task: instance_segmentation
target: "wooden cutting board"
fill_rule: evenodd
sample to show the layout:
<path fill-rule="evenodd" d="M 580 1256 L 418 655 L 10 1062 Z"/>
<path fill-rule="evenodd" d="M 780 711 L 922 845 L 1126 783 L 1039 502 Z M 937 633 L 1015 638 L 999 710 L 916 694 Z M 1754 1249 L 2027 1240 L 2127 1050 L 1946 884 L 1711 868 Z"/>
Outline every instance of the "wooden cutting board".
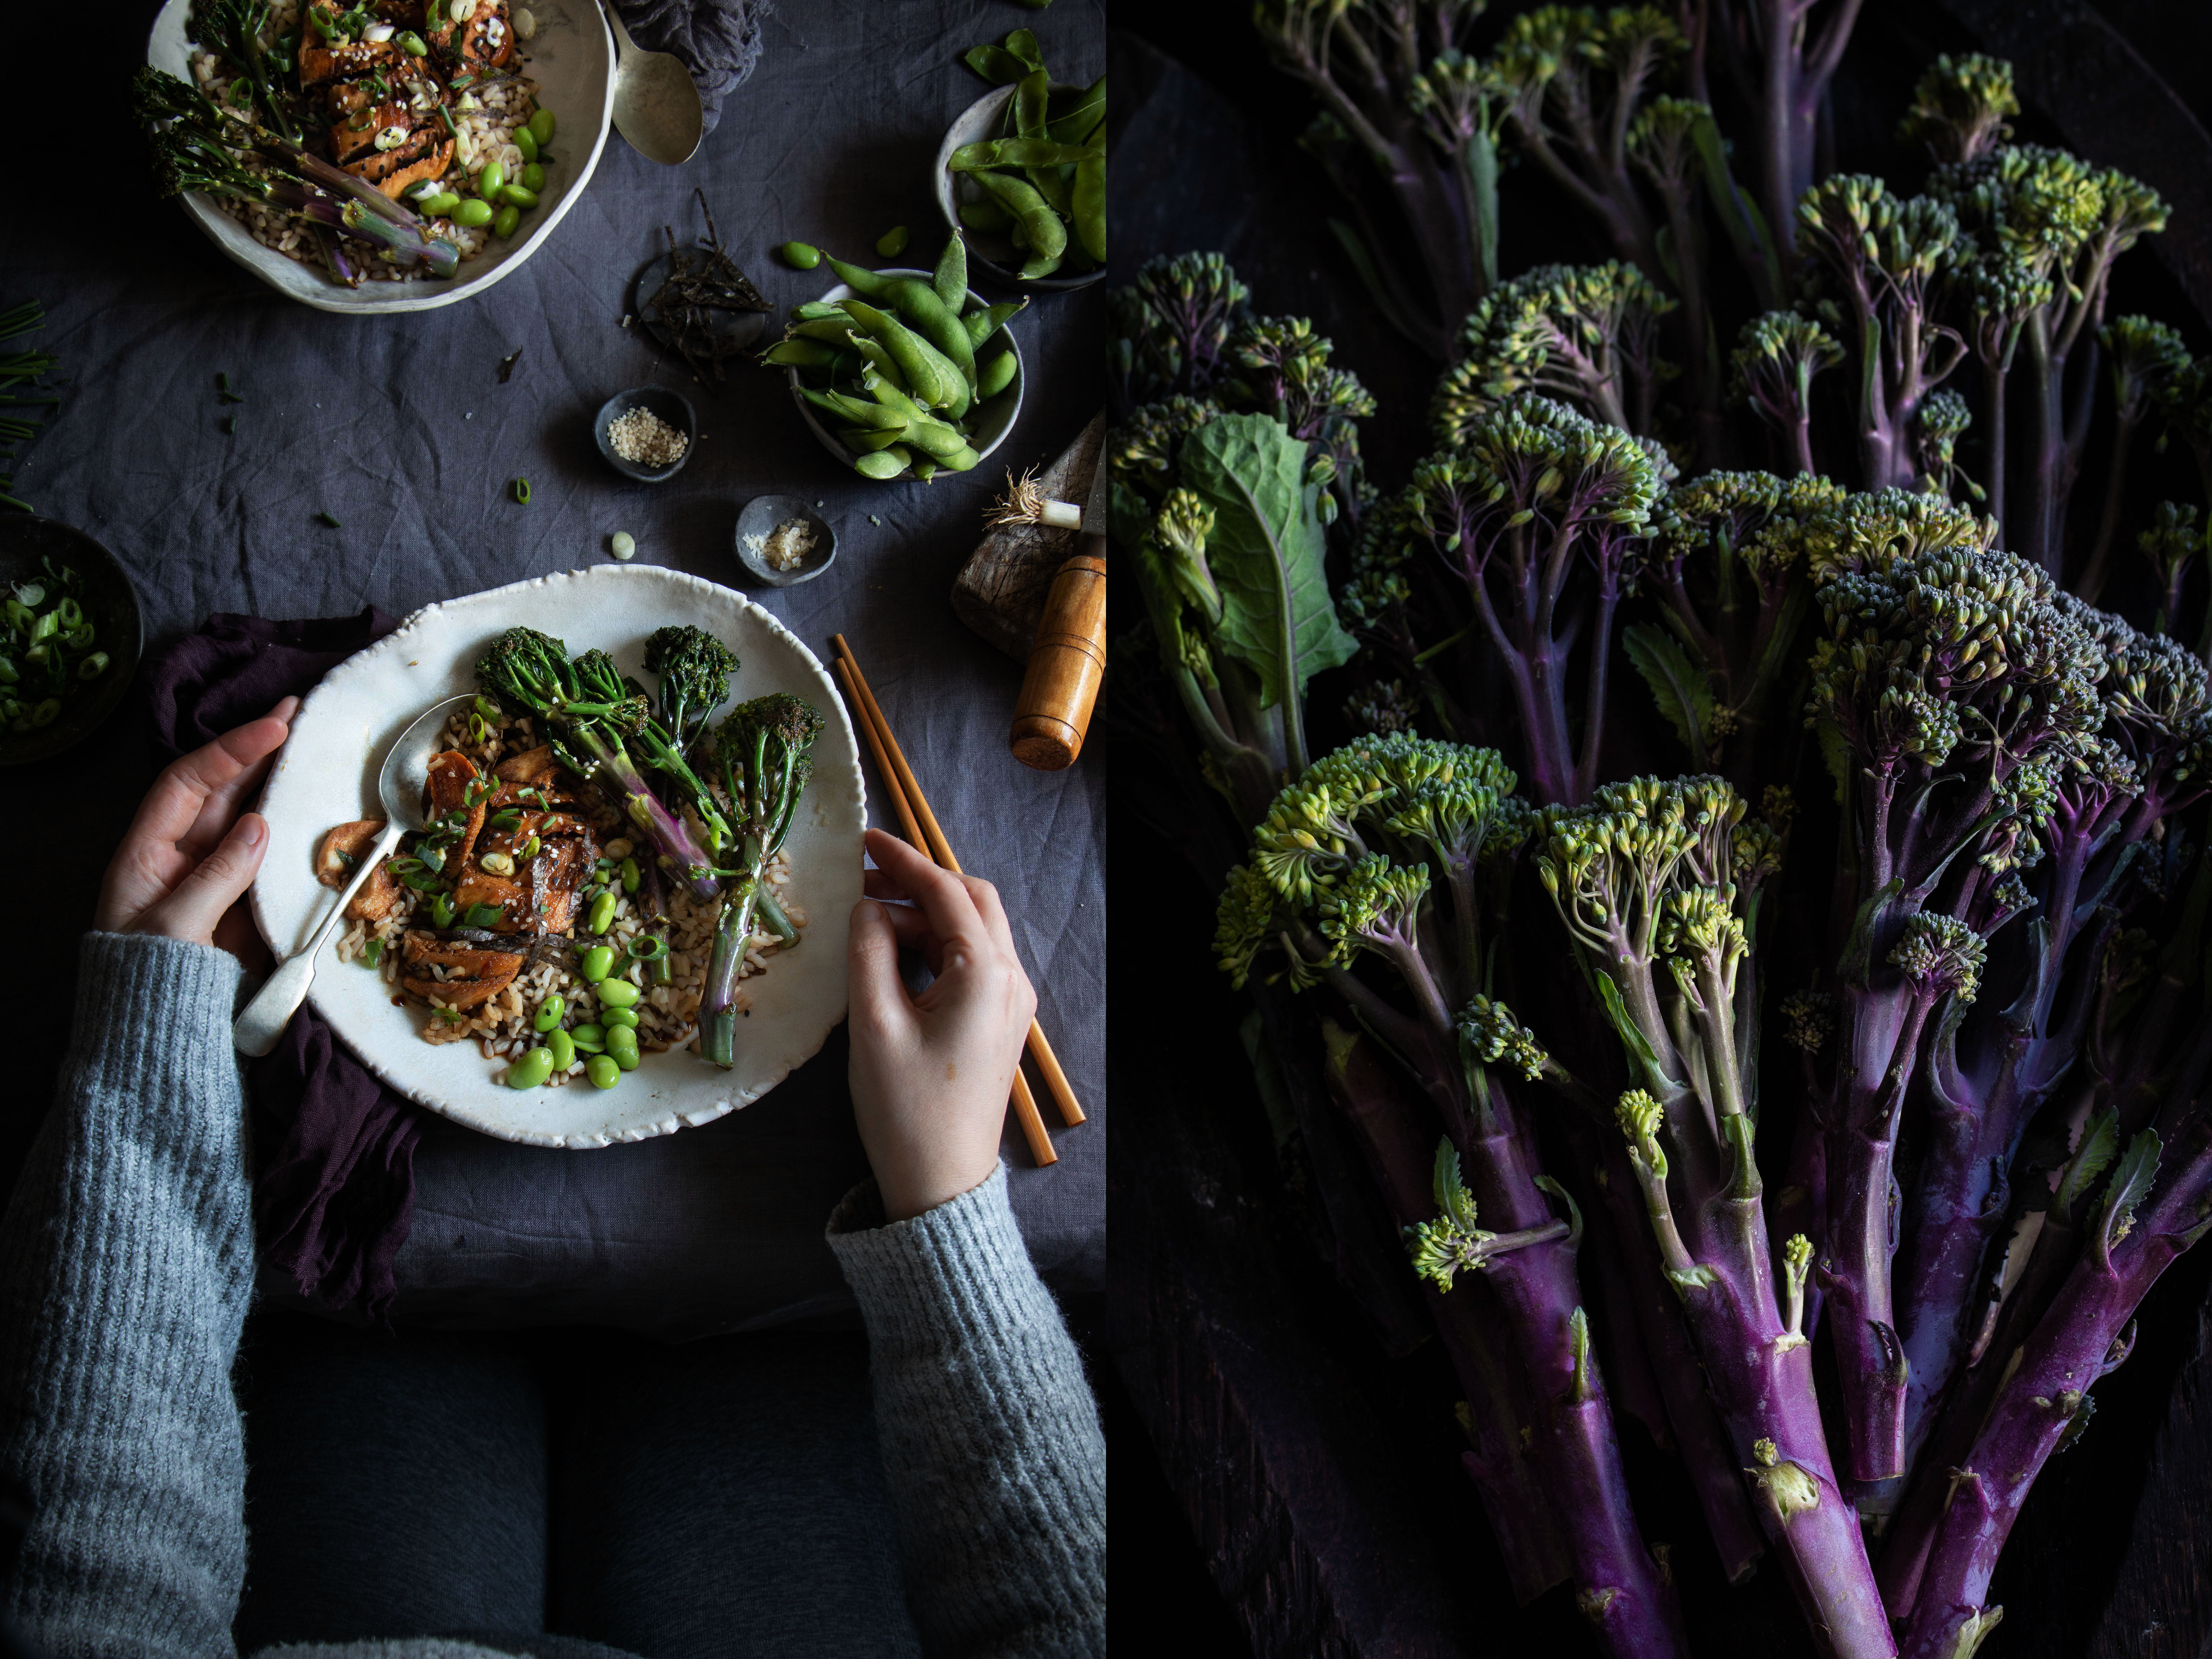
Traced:
<path fill-rule="evenodd" d="M 952 586 L 951 599 L 955 614 L 984 639 L 1017 661 L 1026 665 L 1053 580 L 1063 562 L 1077 550 L 1081 532 L 1029 526 L 993 527 L 963 565 Z M 1085 503 L 1103 451 L 1107 415 L 1103 410 L 1036 481 L 1052 500 Z"/>

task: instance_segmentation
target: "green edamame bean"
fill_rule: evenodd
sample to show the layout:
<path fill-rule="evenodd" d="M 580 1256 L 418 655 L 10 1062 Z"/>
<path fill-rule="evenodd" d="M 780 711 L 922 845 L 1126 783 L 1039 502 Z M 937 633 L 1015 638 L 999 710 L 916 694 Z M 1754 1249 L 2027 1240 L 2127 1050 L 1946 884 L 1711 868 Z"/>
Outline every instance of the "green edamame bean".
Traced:
<path fill-rule="evenodd" d="M 602 1090 L 613 1088 L 619 1080 L 621 1073 L 619 1065 L 607 1054 L 600 1054 L 592 1056 L 586 1063 L 586 1075 L 594 1086 Z"/>
<path fill-rule="evenodd" d="M 900 224 L 878 239 L 875 246 L 879 255 L 888 258 L 895 257 L 905 251 L 910 240 L 910 233 L 908 227 Z"/>
<path fill-rule="evenodd" d="M 500 196 L 502 201 L 519 209 L 532 208 L 538 204 L 540 198 L 537 191 L 525 185 L 510 182 L 501 188 Z"/>
<path fill-rule="evenodd" d="M 546 1045 L 551 1054 L 552 1069 L 565 1073 L 575 1058 L 577 1050 L 572 1035 L 568 1031 L 556 1028 L 547 1034 Z"/>
<path fill-rule="evenodd" d="M 579 970 L 581 977 L 588 983 L 596 985 L 605 980 L 611 970 L 615 954 L 611 946 L 599 945 L 588 948 L 580 956 Z"/>
<path fill-rule="evenodd" d="M 611 1030 L 618 1027 L 636 1030 L 639 1024 L 639 1017 L 635 1008 L 609 1008 L 602 1011 L 600 1023 L 605 1030 Z"/>
<path fill-rule="evenodd" d="M 590 1054 L 597 1054 L 603 1050 L 605 1043 L 604 1028 L 597 1023 L 586 1023 L 575 1026 L 569 1034 L 574 1045 L 579 1050 Z"/>
<path fill-rule="evenodd" d="M 506 181 L 505 169 L 498 161 L 493 161 L 487 164 L 478 174 L 476 183 L 479 197 L 488 201 L 495 201 Z"/>
<path fill-rule="evenodd" d="M 449 216 L 460 205 L 462 199 L 458 194 L 441 191 L 422 204 L 420 211 L 427 216 L 434 218 Z"/>
<path fill-rule="evenodd" d="M 604 935 L 613 920 L 617 901 L 612 891 L 602 891 L 592 902 L 588 919 L 589 931 L 595 935 Z"/>
<path fill-rule="evenodd" d="M 1014 216 L 1032 253 L 1056 260 L 1065 252 L 1067 229 L 1058 214 L 1034 186 L 1010 173 L 982 172 L 973 175 L 994 198 Z"/>
<path fill-rule="evenodd" d="M 821 264 L 823 256 L 818 249 L 811 245 L 794 240 L 781 245 L 779 252 L 786 262 L 793 268 L 800 270 L 813 270 Z"/>
<path fill-rule="evenodd" d="M 566 1012 L 565 999 L 556 993 L 547 997 L 538 1008 L 533 1020 L 533 1029 L 542 1034 L 557 1028 Z"/>
<path fill-rule="evenodd" d="M 535 163 L 538 158 L 539 147 L 535 135 L 526 124 L 516 127 L 513 131 L 512 141 L 521 152 L 526 163 Z"/>
<path fill-rule="evenodd" d="M 520 209 L 510 204 L 500 207 L 493 219 L 492 228 L 495 234 L 502 239 L 511 238 L 520 225 Z"/>
<path fill-rule="evenodd" d="M 541 149 L 550 142 L 558 124 L 554 114 L 550 109 L 540 107 L 533 115 L 527 124 Z"/>
<path fill-rule="evenodd" d="M 800 323 L 823 321 L 835 321 L 841 329 L 849 325 L 849 320 L 841 307 L 832 302 L 810 301 L 795 307 L 793 313 L 794 320 Z"/>
<path fill-rule="evenodd" d="M 524 187 L 533 191 L 542 192 L 544 187 L 544 168 L 538 163 L 532 160 L 526 162 L 521 172 L 520 181 Z"/>
<path fill-rule="evenodd" d="M 976 392 L 979 398 L 990 398 L 1006 389 L 1014 380 L 1017 366 L 1016 356 L 1011 348 L 1004 348 L 979 366 Z"/>
<path fill-rule="evenodd" d="M 1012 216 L 994 200 L 988 198 L 980 200 L 961 203 L 957 214 L 963 224 L 969 228 L 985 234 L 1002 233 L 1014 223 Z"/>
<path fill-rule="evenodd" d="M 634 896 L 638 890 L 641 882 L 641 871 L 635 857 L 625 857 L 620 866 L 620 876 L 623 893 Z"/>
<path fill-rule="evenodd" d="M 541 1046 L 529 1050 L 524 1056 L 510 1064 L 507 1074 L 507 1086 L 519 1090 L 540 1086 L 547 1080 L 552 1071 L 554 1056 L 550 1048 Z"/>
<path fill-rule="evenodd" d="M 932 287 L 935 295 L 943 307 L 957 317 L 967 295 L 967 256 L 964 238 L 957 229 L 948 240 L 933 275 Z"/>
<path fill-rule="evenodd" d="M 642 991 L 629 981 L 610 978 L 598 987 L 598 995 L 604 1007 L 625 1008 L 633 1006 L 641 1000 Z"/>
<path fill-rule="evenodd" d="M 890 449 L 862 454 L 854 463 L 854 470 L 862 476 L 878 481 L 886 481 L 895 478 L 909 466 L 911 456 L 902 447 L 895 447 Z"/>
<path fill-rule="evenodd" d="M 1025 299 L 1017 301 L 1006 301 L 987 307 L 980 307 L 961 319 L 975 349 L 979 350 L 1014 316 L 1027 307 L 1029 301 Z"/>
<path fill-rule="evenodd" d="M 1095 260 L 1103 263 L 1106 256 L 1106 165 L 1103 147 L 1085 152 L 1085 159 L 1077 164 L 1072 198 L 1073 216 L 1081 247 Z"/>
<path fill-rule="evenodd" d="M 606 1037 L 606 1055 L 612 1058 L 621 1071 L 635 1071 L 640 1062 L 640 1055 L 635 1032 L 628 1028 L 617 1027 L 608 1030 Z"/>
<path fill-rule="evenodd" d="M 466 228 L 481 228 L 490 223 L 494 216 L 494 209 L 490 204 L 477 198 L 459 199 L 449 211 L 453 223 Z"/>

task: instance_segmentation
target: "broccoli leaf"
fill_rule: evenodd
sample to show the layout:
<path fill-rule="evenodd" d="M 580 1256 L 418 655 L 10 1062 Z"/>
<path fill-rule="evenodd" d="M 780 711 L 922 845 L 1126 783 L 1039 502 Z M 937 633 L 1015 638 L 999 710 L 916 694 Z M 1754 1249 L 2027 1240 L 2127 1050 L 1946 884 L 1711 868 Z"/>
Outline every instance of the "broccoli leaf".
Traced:
<path fill-rule="evenodd" d="M 1680 644 L 1671 635 L 1649 624 L 1639 623 L 1625 629 L 1622 643 L 1631 661 L 1650 689 L 1660 709 L 1691 754 L 1692 767 L 1702 771 L 1711 766 L 1705 738 L 1715 705 L 1705 675 L 1695 666 Z"/>
<path fill-rule="evenodd" d="M 1212 508 L 1217 517 L 1206 544 L 1207 562 L 1221 591 L 1225 612 L 1215 632 L 1219 647 L 1256 675 L 1262 708 L 1301 699 L 1312 675 L 1349 661 L 1358 647 L 1336 618 L 1323 568 L 1324 532 L 1316 508 L 1317 489 L 1305 483 L 1309 447 L 1272 416 L 1229 414 L 1209 422 L 1186 438 L 1180 456 L 1180 479 Z"/>

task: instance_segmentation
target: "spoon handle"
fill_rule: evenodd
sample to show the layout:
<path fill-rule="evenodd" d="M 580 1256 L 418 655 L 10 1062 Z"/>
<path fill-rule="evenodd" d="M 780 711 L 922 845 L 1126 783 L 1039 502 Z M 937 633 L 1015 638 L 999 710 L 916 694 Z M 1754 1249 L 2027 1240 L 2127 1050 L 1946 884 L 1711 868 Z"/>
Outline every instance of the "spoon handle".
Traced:
<path fill-rule="evenodd" d="M 395 819 L 389 822 L 371 854 L 364 859 L 307 946 L 288 959 L 269 978 L 234 1023 L 234 1048 L 247 1056 L 258 1058 L 272 1052 L 306 996 L 314 977 L 315 959 L 360 888 L 399 841 L 404 829 Z"/>

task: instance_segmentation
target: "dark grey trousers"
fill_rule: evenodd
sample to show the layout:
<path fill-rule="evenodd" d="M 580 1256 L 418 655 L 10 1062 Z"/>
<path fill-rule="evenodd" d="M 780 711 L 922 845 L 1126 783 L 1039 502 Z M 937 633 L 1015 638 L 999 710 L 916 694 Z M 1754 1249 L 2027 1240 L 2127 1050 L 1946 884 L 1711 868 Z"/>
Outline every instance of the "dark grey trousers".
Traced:
<path fill-rule="evenodd" d="M 610 1330 L 382 1334 L 288 1313 L 250 1319 L 235 1376 L 246 1432 L 249 1571 L 234 1630 L 242 1654 L 276 1643 L 447 1634 L 526 1647 L 543 1633 L 586 1638 L 653 1659 L 915 1655 L 869 1401 L 866 1340 L 858 1334 L 767 1334 L 671 1346 Z"/>

